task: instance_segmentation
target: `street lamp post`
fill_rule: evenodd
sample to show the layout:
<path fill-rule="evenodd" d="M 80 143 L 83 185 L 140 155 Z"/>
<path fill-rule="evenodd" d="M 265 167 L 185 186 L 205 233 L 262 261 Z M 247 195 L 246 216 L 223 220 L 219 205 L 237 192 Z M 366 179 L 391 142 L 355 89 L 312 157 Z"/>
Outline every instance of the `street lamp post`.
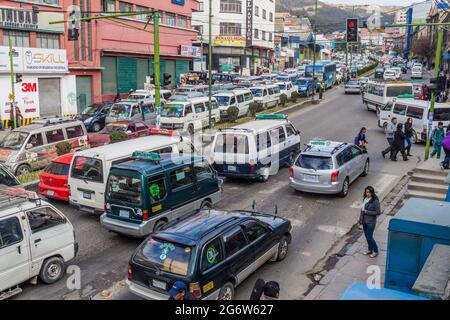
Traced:
<path fill-rule="evenodd" d="M 313 82 L 315 85 L 313 92 L 312 99 L 314 100 L 316 89 L 317 84 L 315 78 L 316 57 L 316 39 L 317 29 L 316 31 L 317 23 L 317 16 L 318 0 L 316 0 L 315 3 L 315 15 L 313 29 L 313 72 L 312 76 L 313 80 Z"/>
<path fill-rule="evenodd" d="M 212 109 L 211 111 L 212 105 L 212 0 L 209 0 L 209 36 L 208 57 L 208 65 L 209 79 L 208 83 L 209 87 L 209 91 L 208 95 L 209 99 L 209 128 L 211 131 L 212 127 Z"/>

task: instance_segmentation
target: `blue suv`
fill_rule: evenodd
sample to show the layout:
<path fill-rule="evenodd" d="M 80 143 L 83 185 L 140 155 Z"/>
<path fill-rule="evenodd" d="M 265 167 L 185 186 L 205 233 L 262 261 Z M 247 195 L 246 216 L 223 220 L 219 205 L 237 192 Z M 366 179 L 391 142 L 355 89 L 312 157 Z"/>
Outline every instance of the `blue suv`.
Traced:
<path fill-rule="evenodd" d="M 98 132 L 105 127 L 105 120 L 109 110 L 113 103 L 100 103 L 98 104 L 93 104 L 85 108 L 77 118 L 79 120 L 83 121 L 87 130 L 91 132 Z"/>
<path fill-rule="evenodd" d="M 298 94 L 299 92 L 300 96 L 307 97 L 313 94 L 315 86 L 314 82 L 312 78 L 300 78 L 295 81 L 295 85 L 296 85 L 298 89 Z"/>
<path fill-rule="evenodd" d="M 194 297 L 198 299 L 208 299 L 233 300 L 235 288 L 267 261 L 281 261 L 286 257 L 291 239 L 291 224 L 289 220 L 275 215 L 246 211 L 230 211 L 202 210 L 179 221 L 175 221 L 148 237 L 136 250 L 129 262 L 127 283 L 129 291 L 145 299 L 168 300 L 168 292 L 176 281 L 183 281 L 187 286 Z"/>

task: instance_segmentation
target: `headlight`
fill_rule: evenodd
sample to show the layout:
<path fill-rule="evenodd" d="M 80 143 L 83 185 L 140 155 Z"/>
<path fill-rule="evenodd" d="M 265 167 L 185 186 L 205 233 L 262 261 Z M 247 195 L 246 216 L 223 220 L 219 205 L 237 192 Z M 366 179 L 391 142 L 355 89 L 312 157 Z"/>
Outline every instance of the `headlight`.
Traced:
<path fill-rule="evenodd" d="M 17 162 L 19 156 L 17 153 L 16 155 L 12 155 L 8 157 L 5 163 L 9 164 L 13 164 L 13 163 Z"/>

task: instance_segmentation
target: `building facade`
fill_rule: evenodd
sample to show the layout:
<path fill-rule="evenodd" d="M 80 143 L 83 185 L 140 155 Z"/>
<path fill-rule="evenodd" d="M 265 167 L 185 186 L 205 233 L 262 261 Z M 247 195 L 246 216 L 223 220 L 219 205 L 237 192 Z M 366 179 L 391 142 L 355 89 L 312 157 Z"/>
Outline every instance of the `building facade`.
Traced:
<path fill-rule="evenodd" d="M 64 41 L 64 25 L 50 25 L 48 21 L 64 19 L 63 7 L 55 0 L 48 0 L 45 5 L 40 1 L 5 1 L 0 1 L 0 115 L 3 126 L 7 126 L 10 108 L 10 95 L 12 91 L 11 78 L 10 53 L 9 44 L 11 40 L 13 48 L 13 72 L 22 76 L 22 81 L 15 84 L 14 92 L 16 101 L 23 117 L 23 124 L 30 123 L 32 119 L 46 116 L 65 115 L 72 115 L 77 112 L 76 101 L 76 87 L 75 76 L 69 74 L 67 54 Z"/>
<path fill-rule="evenodd" d="M 130 90 L 143 89 L 148 76 L 152 76 L 154 72 L 153 64 L 154 50 L 153 27 L 153 20 L 146 12 L 157 9 L 160 13 L 160 30 L 161 84 L 165 74 L 171 75 L 172 86 L 179 82 L 180 74 L 188 73 L 192 59 L 189 48 L 198 34 L 191 26 L 192 12 L 198 8 L 198 2 L 194 0 L 129 0 L 125 1 L 113 0 L 62 0 L 66 8 L 73 4 L 80 8 L 82 15 L 86 15 L 92 12 L 96 15 L 131 12 L 143 12 L 143 14 L 130 17 L 97 20 L 90 22 L 81 22 L 78 41 L 72 42 L 67 42 L 67 46 L 70 72 L 76 76 L 78 112 L 93 102 L 110 101 L 117 95 L 126 95 Z"/>
<path fill-rule="evenodd" d="M 268 68 L 273 66 L 274 33 L 275 31 L 275 0 L 214 0 L 212 3 L 212 13 L 213 17 L 212 32 L 213 60 L 213 70 L 219 71 L 225 66 L 233 66 L 244 74 L 256 74 L 259 68 L 264 67 Z M 194 12 L 192 24 L 199 30 L 200 41 L 208 45 L 209 35 L 209 1 L 201 0 L 200 12 Z"/>

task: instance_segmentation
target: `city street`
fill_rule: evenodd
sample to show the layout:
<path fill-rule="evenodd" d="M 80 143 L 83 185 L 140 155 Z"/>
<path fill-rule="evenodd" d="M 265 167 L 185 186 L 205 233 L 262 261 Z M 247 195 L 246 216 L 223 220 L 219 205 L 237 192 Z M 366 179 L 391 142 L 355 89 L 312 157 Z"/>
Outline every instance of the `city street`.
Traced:
<path fill-rule="evenodd" d="M 320 260 L 325 257 L 334 244 L 356 224 L 359 215 L 363 189 L 368 185 L 372 185 L 380 196 L 384 197 L 408 171 L 415 166 L 424 153 L 424 145 L 415 145 L 412 150 L 413 158 L 408 162 L 399 161 L 395 163 L 382 158 L 380 151 L 385 148 L 387 143 L 383 132 L 377 125 L 376 113 L 367 111 L 363 106 L 360 95 L 345 95 L 341 86 L 327 91 L 321 104 L 305 108 L 289 115 L 289 119 L 301 131 L 302 145 L 315 138 L 352 142 L 362 126 L 367 127 L 368 150 L 370 155 L 371 164 L 369 176 L 360 178 L 350 186 L 350 191 L 347 197 L 343 199 L 335 196 L 315 195 L 298 192 L 288 186 L 289 174 L 287 167 L 282 169 L 266 183 L 255 182 L 243 180 L 226 180 L 222 200 L 217 207 L 231 210 L 250 209 L 252 202 L 256 200 L 257 210 L 270 213 L 274 205 L 278 204 L 278 214 L 291 220 L 293 227 L 292 233 L 293 237 L 287 258 L 279 263 L 268 263 L 248 278 L 236 291 L 236 299 L 248 299 L 254 283 L 259 278 L 278 281 L 281 287 L 280 299 L 302 299 L 311 283 L 308 275 Z M 73 223 L 80 246 L 78 255 L 72 264 L 80 266 L 82 289 L 73 291 L 68 290 L 64 280 L 50 286 L 42 285 L 23 285 L 24 292 L 14 299 L 88 299 L 125 278 L 127 262 L 133 251 L 141 241 L 112 233 L 101 227 L 99 217 L 80 212 L 68 207 L 66 203 L 54 202 Z M 113 299 L 136 299 L 124 289 L 114 294 Z"/>

